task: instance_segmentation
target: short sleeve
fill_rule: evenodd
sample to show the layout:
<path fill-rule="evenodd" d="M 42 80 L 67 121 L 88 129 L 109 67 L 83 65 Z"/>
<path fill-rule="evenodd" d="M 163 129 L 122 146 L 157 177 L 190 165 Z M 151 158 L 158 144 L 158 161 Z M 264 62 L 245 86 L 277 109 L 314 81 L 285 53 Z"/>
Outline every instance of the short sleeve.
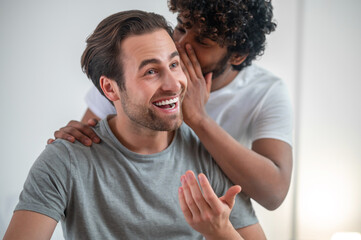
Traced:
<path fill-rule="evenodd" d="M 65 217 L 65 213 L 67 202 L 67 198 L 71 183 L 70 182 L 70 157 L 64 146 L 60 143 L 56 141 L 55 143 L 49 144 L 34 163 L 31 168 L 19 198 L 19 202 L 14 210 L 24 210 L 33 211 L 50 217 L 57 221 L 61 220 Z"/>
<path fill-rule="evenodd" d="M 287 87 L 283 82 L 279 80 L 272 85 L 269 89 L 263 100 L 262 104 L 259 109 L 254 121 L 251 125 L 251 139 L 252 141 L 263 138 L 272 138 L 280 140 L 286 142 L 292 146 L 293 140 L 293 111 L 291 102 Z"/>
<path fill-rule="evenodd" d="M 116 114 L 116 111 L 114 107 L 107 98 L 103 96 L 95 86 L 92 86 L 87 93 L 85 97 L 85 101 L 89 109 L 97 116 L 101 119 L 105 118 L 108 115 L 112 114 Z"/>

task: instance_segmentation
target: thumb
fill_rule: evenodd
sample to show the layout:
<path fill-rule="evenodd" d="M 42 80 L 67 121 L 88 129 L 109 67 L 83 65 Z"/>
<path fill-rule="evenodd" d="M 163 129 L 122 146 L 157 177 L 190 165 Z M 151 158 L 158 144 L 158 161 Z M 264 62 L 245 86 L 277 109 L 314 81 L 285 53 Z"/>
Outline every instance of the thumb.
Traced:
<path fill-rule="evenodd" d="M 212 79 L 213 73 L 211 72 L 207 73 L 205 76 L 205 80 L 206 84 L 207 92 L 210 93 L 212 83 Z"/>
<path fill-rule="evenodd" d="M 228 190 L 225 195 L 220 198 L 220 200 L 224 201 L 229 207 L 231 210 L 233 207 L 235 202 L 235 198 L 237 194 L 241 192 L 241 187 L 239 185 L 235 185 L 228 189 Z"/>

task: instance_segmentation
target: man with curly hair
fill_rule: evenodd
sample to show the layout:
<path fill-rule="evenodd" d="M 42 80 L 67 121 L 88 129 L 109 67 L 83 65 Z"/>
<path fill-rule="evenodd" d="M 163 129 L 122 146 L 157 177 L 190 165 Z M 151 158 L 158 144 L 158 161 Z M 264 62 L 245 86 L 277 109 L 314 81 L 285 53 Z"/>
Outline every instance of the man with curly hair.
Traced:
<path fill-rule="evenodd" d="M 267 209 L 272 210 L 278 208 L 285 198 L 289 188 L 292 169 L 292 109 L 286 86 L 282 80 L 263 69 L 251 64 L 256 57 L 262 55 L 265 48 L 266 35 L 275 30 L 276 25 L 273 21 L 273 8 L 270 1 L 260 0 L 169 0 L 168 4 L 171 11 L 178 14 L 177 19 L 178 23 L 174 31 L 173 37 L 178 47 L 188 81 L 188 85 L 183 107 L 184 120 L 195 132 L 205 147 L 212 155 L 220 167 L 233 183 L 241 185 L 243 192 Z M 86 97 L 88 108 L 81 122 L 72 121 L 65 127 L 55 132 L 55 137 L 72 141 L 76 139 L 89 146 L 93 143 L 98 143 L 99 139 L 89 126 L 95 124 L 95 119 L 100 119 L 114 112 L 114 107 L 94 88 Z"/>

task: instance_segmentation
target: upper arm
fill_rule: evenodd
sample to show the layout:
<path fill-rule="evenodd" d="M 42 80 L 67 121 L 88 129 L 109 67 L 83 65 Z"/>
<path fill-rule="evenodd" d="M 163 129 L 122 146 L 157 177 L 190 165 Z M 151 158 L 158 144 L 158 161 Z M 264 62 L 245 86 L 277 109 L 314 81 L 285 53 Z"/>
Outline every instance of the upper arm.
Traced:
<path fill-rule="evenodd" d="M 252 145 L 252 150 L 261 155 L 269 159 L 283 172 L 289 177 L 291 176 L 292 166 L 292 147 L 287 143 L 283 141 L 275 139 L 267 138 L 263 138 L 265 139 L 259 139 L 253 142 Z"/>
<path fill-rule="evenodd" d="M 290 181 L 292 169 L 292 152 L 293 130 L 293 113 L 291 101 L 286 86 L 283 82 L 278 81 L 269 88 L 262 105 L 251 127 L 252 137 L 253 141 L 252 144 L 252 150 L 257 153 L 271 160 L 278 169 L 282 180 L 282 185 L 278 184 L 281 189 L 284 189 L 283 192 L 287 193 Z"/>
<path fill-rule="evenodd" d="M 254 141 L 252 145 L 252 150 L 257 153 L 265 157 L 271 161 L 273 165 L 277 172 L 278 177 L 274 178 L 274 182 L 268 182 L 275 187 L 274 191 L 278 193 L 276 198 L 268 201 L 270 205 L 266 209 L 272 210 L 276 209 L 283 201 L 287 194 L 290 185 L 292 172 L 293 163 L 293 159 L 292 148 L 289 144 L 280 140 L 274 139 L 265 139 L 267 138 Z M 266 174 L 266 172 L 263 173 Z"/>
<path fill-rule="evenodd" d="M 237 229 L 236 229 L 237 231 L 244 240 L 252 239 L 253 240 L 266 240 L 266 237 L 264 233 L 262 228 L 259 223 L 257 223 L 249 226 Z"/>
<path fill-rule="evenodd" d="M 260 139 L 271 138 L 280 140 L 287 143 L 292 146 L 293 138 L 293 111 L 290 97 L 287 90 L 286 86 L 281 82 L 277 82 L 272 85 L 264 95 L 264 99 L 262 99 L 261 103 L 258 107 L 253 120 L 250 127 L 251 139 L 253 141 Z"/>
<path fill-rule="evenodd" d="M 18 210 L 20 211 L 15 211 L 9 225 L 4 237 L 4 240 L 17 239 L 15 240 L 30 239 L 35 239 L 39 240 L 46 239 L 50 239 L 52 235 L 57 224 L 55 220 L 49 217 L 35 212 L 30 211 Z"/>

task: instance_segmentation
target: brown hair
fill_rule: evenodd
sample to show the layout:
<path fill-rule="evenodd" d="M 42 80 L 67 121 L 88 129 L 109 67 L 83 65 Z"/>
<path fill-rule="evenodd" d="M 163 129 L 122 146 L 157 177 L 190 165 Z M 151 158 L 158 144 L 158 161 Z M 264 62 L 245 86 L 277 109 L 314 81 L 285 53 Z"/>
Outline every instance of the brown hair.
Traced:
<path fill-rule="evenodd" d="M 86 40 L 87 45 L 81 57 L 81 66 L 83 71 L 94 84 L 102 94 L 104 94 L 99 83 L 100 76 L 105 76 L 116 81 L 121 90 L 125 89 L 121 56 L 121 44 L 124 39 L 132 35 L 139 35 L 152 32 L 159 29 L 165 29 L 172 38 L 172 29 L 163 16 L 157 14 L 145 12 L 137 10 L 132 10 L 130 11 L 125 11 L 114 14 L 102 20 L 91 35 Z"/>

